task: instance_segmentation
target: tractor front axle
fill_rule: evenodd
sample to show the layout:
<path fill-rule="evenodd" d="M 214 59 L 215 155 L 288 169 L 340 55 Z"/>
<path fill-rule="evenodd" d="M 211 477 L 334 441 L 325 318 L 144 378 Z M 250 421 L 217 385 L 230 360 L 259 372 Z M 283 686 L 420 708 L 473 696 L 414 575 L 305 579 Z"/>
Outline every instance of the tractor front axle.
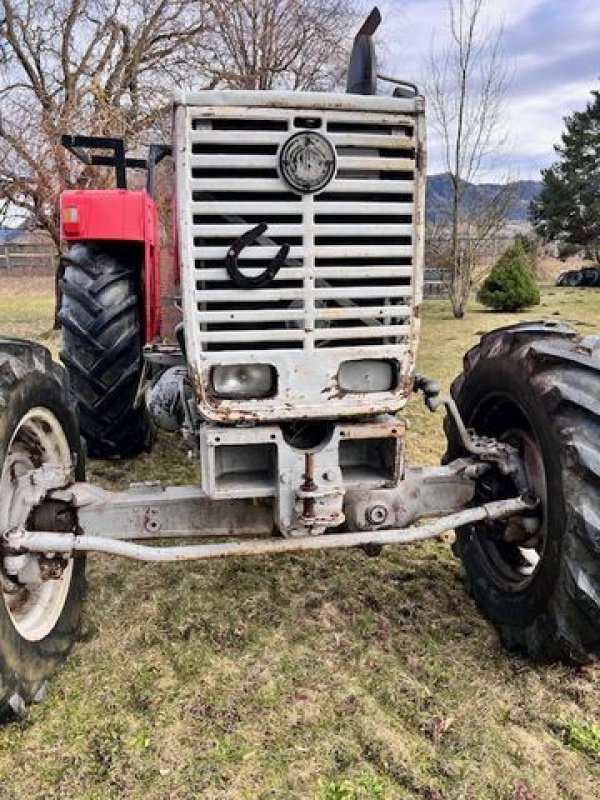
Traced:
<path fill-rule="evenodd" d="M 249 556 L 347 548 L 359 546 L 405 544 L 436 537 L 452 529 L 477 522 L 500 519 L 530 511 L 536 507 L 536 500 L 526 495 L 485 504 L 447 515 L 419 526 L 412 526 L 407 528 L 337 533 L 298 537 L 254 539 L 240 542 L 224 542 L 177 546 L 150 546 L 103 536 L 69 534 L 40 531 L 30 531 L 20 528 L 7 533 L 4 538 L 4 548 L 12 553 L 57 553 L 69 555 L 79 552 L 98 552 L 131 558 L 137 560 L 159 562 L 173 562 L 235 556 Z"/>

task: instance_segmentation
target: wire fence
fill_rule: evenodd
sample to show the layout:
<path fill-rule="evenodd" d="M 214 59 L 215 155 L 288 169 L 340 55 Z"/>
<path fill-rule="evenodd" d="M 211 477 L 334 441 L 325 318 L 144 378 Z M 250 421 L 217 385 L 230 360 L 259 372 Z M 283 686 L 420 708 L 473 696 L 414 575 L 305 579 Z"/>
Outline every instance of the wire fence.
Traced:
<path fill-rule="evenodd" d="M 425 268 L 424 274 L 423 296 L 426 298 L 448 298 L 450 295 L 450 279 L 447 271 L 439 269 L 429 269 Z"/>
<path fill-rule="evenodd" d="M 56 250 L 51 243 L 12 242 L 0 244 L 0 270 L 7 273 L 24 271 L 42 274 L 52 274 L 55 268 L 56 260 Z"/>

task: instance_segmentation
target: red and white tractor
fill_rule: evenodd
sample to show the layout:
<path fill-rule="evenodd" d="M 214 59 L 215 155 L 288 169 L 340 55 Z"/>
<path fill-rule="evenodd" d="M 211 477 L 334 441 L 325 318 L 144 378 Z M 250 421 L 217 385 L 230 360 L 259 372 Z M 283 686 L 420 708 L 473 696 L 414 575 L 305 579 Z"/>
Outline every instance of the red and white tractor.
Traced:
<path fill-rule="evenodd" d="M 76 638 L 84 586 L 85 553 L 96 552 L 163 562 L 362 546 L 372 554 L 383 547 L 423 540 L 454 529 L 471 592 L 510 648 L 520 648 L 536 658 L 594 659 L 600 647 L 600 337 L 581 337 L 560 322 L 520 324 L 488 333 L 469 353 L 448 397 L 432 381 L 414 373 L 422 299 L 425 162 L 424 100 L 413 85 L 402 81 L 379 93 L 371 36 L 380 21 L 375 9 L 357 35 L 345 94 L 250 91 L 179 93 L 174 100 L 172 144 L 152 147 L 146 160 L 127 158 L 124 141 L 72 136 L 63 143 L 86 162 L 116 169 L 116 190 L 65 190 L 60 203 L 64 244 L 61 367 L 40 344 L 0 338 L 0 714 L 20 713 L 43 694 L 47 681 Z M 121 458 L 151 447 L 155 427 L 183 436 L 198 459 L 197 483 L 166 488 L 153 482 L 134 484 L 128 491 L 107 491 L 85 481 L 85 456 Z M 176 232 L 175 276 L 181 287 L 177 344 L 164 344 L 161 332 L 158 222 L 152 191 L 156 164 L 169 152 L 173 161 Z M 406 425 L 401 413 L 412 391 L 421 391 L 431 412 L 441 406 L 446 413 L 447 455 L 440 467 L 413 467 L 404 463 Z M 148 189 L 127 190 L 128 168 L 147 168 Z"/>

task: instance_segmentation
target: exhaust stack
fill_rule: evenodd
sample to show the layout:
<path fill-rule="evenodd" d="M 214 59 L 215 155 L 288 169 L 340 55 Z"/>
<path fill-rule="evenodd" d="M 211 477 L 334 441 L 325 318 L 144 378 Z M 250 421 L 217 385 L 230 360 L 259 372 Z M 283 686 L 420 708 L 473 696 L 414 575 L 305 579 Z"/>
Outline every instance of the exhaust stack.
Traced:
<path fill-rule="evenodd" d="M 372 37 L 382 21 L 381 14 L 378 8 L 374 7 L 356 35 L 348 67 L 346 92 L 352 94 L 375 95 L 377 90 L 377 68 L 375 50 Z"/>

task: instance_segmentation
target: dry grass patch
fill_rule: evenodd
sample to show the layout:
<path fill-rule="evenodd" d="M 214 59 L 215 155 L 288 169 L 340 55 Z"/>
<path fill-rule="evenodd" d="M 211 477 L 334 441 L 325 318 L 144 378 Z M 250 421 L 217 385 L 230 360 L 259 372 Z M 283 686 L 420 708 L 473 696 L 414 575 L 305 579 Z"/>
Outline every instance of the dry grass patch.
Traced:
<path fill-rule="evenodd" d="M 591 800 L 599 796 L 600 770 L 597 749 L 599 670 L 535 665 L 506 652 L 464 591 L 460 570 L 445 543 L 435 542 L 387 551 L 376 560 L 358 552 L 248 559 L 160 567 L 100 557 L 89 558 L 89 588 L 82 639 L 54 682 L 48 699 L 23 721 L 0 728 L 0 800 L 43 798 L 171 800 L 197 798 L 236 800 L 550 800 Z M 600 291 L 547 288 L 535 314 L 499 315 L 474 308 L 464 321 L 454 321 L 445 303 L 426 304 L 419 370 L 448 384 L 460 367 L 461 353 L 476 342 L 480 332 L 521 319 L 543 316 L 570 322 L 585 332 L 600 331 Z M 162 437 L 154 456 L 123 463 L 91 462 L 89 475 L 106 485 L 123 484 L 132 479 L 194 480 L 195 469 L 176 440 Z M 0 292 L 0 330 L 34 336 L 50 327 L 53 297 Z M 409 406 L 411 460 L 436 464 L 444 448 L 440 415 L 430 415 L 416 398 Z"/>

